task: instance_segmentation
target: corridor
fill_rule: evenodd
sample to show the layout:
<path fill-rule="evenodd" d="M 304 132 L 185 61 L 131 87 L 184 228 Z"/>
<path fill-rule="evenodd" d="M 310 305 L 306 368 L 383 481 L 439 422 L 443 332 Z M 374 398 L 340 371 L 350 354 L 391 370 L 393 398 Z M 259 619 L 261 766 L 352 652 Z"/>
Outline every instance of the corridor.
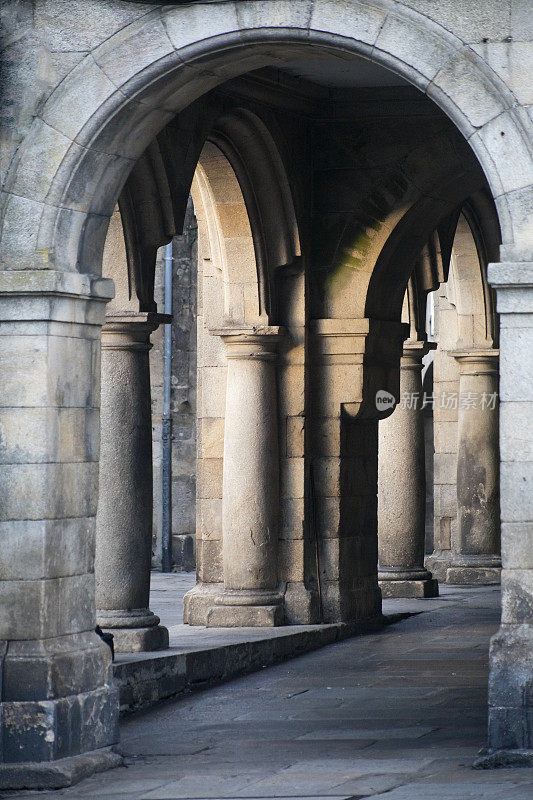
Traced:
<path fill-rule="evenodd" d="M 385 600 L 384 613 L 410 611 L 412 615 L 378 633 L 354 638 L 213 688 L 126 718 L 121 725 L 121 747 L 127 765 L 90 778 L 71 788 L 51 793 L 6 793 L 0 797 L 126 800 L 161 800 L 203 798 L 276 798 L 348 800 L 365 797 L 396 800 L 529 800 L 533 795 L 533 771 L 526 769 L 473 770 L 471 766 L 486 737 L 486 689 L 488 670 L 488 640 L 499 624 L 499 589 L 495 587 L 462 588 L 443 586 L 441 597 L 428 600 Z"/>

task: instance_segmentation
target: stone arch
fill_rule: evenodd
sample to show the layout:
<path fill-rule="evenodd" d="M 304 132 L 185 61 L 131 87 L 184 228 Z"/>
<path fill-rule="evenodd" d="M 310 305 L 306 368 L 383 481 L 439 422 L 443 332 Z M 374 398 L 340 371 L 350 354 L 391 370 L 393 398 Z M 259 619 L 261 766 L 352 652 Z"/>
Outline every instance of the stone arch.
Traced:
<path fill-rule="evenodd" d="M 484 177 L 461 138 L 447 138 L 446 153 L 437 161 L 429 162 L 425 146 L 409 156 L 408 168 L 414 172 L 414 181 L 405 168 L 397 168 L 373 186 L 342 233 L 333 260 L 333 271 L 330 279 L 339 281 L 344 291 L 350 283 L 357 286 L 357 292 L 351 292 L 355 300 L 354 315 L 383 320 L 400 320 L 408 280 L 413 274 L 419 291 L 427 291 L 436 278 L 428 273 L 429 262 L 420 256 L 432 236 L 439 252 L 446 250 L 447 241 L 454 233 L 458 209 L 469 195 L 482 189 L 485 183 Z M 342 271 L 350 273 L 343 285 Z M 345 297 L 344 304 L 354 302 Z"/>
<path fill-rule="evenodd" d="M 191 191 L 199 219 L 200 233 L 213 264 L 223 275 L 225 324 L 264 324 L 272 321 L 276 314 L 272 284 L 277 269 L 293 263 L 301 254 L 297 220 L 289 184 L 277 145 L 264 122 L 252 111 L 237 108 L 217 119 L 201 152 Z"/>
<path fill-rule="evenodd" d="M 458 330 L 457 348 L 491 347 L 496 336 L 494 310 L 486 275 L 486 268 L 477 245 L 471 223 L 472 217 L 465 208 L 459 216 L 453 243 L 448 281 L 450 285 L 449 300 L 453 299 L 457 314 Z"/>
<path fill-rule="evenodd" d="M 356 56 L 380 64 L 406 78 L 440 106 L 467 140 L 483 168 L 498 208 L 503 240 L 502 257 L 520 260 L 528 256 L 527 222 L 521 208 L 531 181 L 532 169 L 525 127 L 511 91 L 466 43 L 426 17 L 389 0 L 343 2 L 339 0 L 281 2 L 265 4 L 253 2 L 159 6 L 99 45 L 73 69 L 44 103 L 16 155 L 6 182 L 1 224 L 4 267 L 9 270 L 43 270 L 34 284 L 22 275 L 7 286 L 23 295 L 47 286 L 69 295 L 78 314 L 96 329 L 103 320 L 103 310 L 89 314 L 89 296 L 101 305 L 109 295 L 105 282 L 91 280 L 99 271 L 110 215 L 132 168 L 154 137 L 171 119 L 210 89 L 243 72 L 315 52 L 346 58 Z M 76 488 L 95 482 L 95 463 L 82 461 L 80 470 L 75 464 L 31 465 L 29 476 L 39 471 L 73 499 Z M 85 349 L 76 374 L 86 376 L 87 396 L 76 404 L 83 408 L 96 393 L 89 365 L 98 361 L 97 333 Z M 93 505 L 84 495 L 76 514 L 94 515 Z M 69 391 L 77 400 L 86 384 L 73 380 Z M 45 507 L 43 493 L 34 496 L 31 514 Z M 269 339 L 262 346 L 266 364 L 276 343 Z M 113 732 L 97 744 L 112 744 Z M 74 504 L 67 506 L 65 513 L 74 518 Z M 89 606 L 83 624 L 91 626 Z M 7 513 L 16 505 L 8 496 Z M 357 442 L 351 441 L 350 450 L 358 453 Z M 109 688 L 109 707 L 116 701 Z M 90 586 L 90 564 L 84 586 Z"/>
<path fill-rule="evenodd" d="M 217 287 L 223 291 L 223 309 L 211 307 L 209 302 L 204 303 L 207 325 L 211 328 L 224 325 L 252 325 L 261 323 L 261 304 L 259 292 L 258 269 L 256 262 L 254 243 L 248 213 L 242 191 L 232 166 L 218 147 L 208 140 L 203 147 L 193 181 L 191 191 L 199 228 L 199 243 L 204 269 L 204 276 L 209 278 L 215 292 Z M 217 280 L 217 272 L 221 273 L 221 281 Z"/>
<path fill-rule="evenodd" d="M 352 54 L 374 61 L 405 77 L 439 105 L 467 139 L 484 170 L 497 204 L 506 254 L 526 243 L 527 225 L 517 208 L 527 191 L 533 170 L 525 131 L 510 90 L 463 41 L 424 16 L 387 0 L 374 7 L 363 1 L 347 6 L 333 0 L 300 0 L 259 7 L 254 3 L 162 7 L 153 10 L 104 42 L 71 71 L 46 102 L 12 165 L 7 181 L 3 218 L 4 264 L 9 268 L 56 268 L 69 271 L 81 264 L 81 271 L 97 271 L 110 214 L 129 171 L 157 132 L 178 112 L 212 87 L 238 74 L 306 52 L 312 47 L 345 57 Z M 17 235 L 15 220 L 26 219 L 24 236 Z"/>
<path fill-rule="evenodd" d="M 276 316 L 275 297 L 272 287 L 272 282 L 277 269 L 292 264 L 301 254 L 298 226 L 291 190 L 278 143 L 265 123 L 256 113 L 244 108 L 237 108 L 219 118 L 210 133 L 210 138 L 226 156 L 233 168 L 243 192 L 248 210 L 254 245 L 260 289 L 260 306 L 270 318 Z"/>

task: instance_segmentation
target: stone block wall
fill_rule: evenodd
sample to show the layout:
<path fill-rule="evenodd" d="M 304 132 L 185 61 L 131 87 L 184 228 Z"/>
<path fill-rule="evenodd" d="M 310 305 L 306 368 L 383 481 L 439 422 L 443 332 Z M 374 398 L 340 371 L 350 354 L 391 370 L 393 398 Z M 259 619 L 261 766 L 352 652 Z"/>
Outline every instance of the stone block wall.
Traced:
<path fill-rule="evenodd" d="M 196 337 L 197 286 L 198 276 L 197 229 L 192 202 L 189 202 L 182 235 L 176 236 L 173 241 L 173 295 L 171 407 L 172 419 L 172 559 L 175 570 L 194 571 L 196 564 L 195 549 L 196 527 L 196 424 L 197 402 L 196 394 L 197 376 Z M 153 565 L 157 568 L 161 563 L 161 515 L 162 511 L 161 492 L 161 422 L 163 387 L 163 347 L 164 329 L 161 325 L 151 337 L 153 346 L 150 357 L 152 396 L 152 410 L 154 483 Z M 164 248 L 160 248 L 157 258 L 155 296 L 159 311 L 163 311 L 164 297 Z"/>
<path fill-rule="evenodd" d="M 450 551 L 453 542 L 457 535 L 458 517 L 457 492 L 458 411 L 452 402 L 451 407 L 447 408 L 447 398 L 457 397 L 459 390 L 459 367 L 455 359 L 448 353 L 456 348 L 458 335 L 457 312 L 447 295 L 449 287 L 444 283 L 435 293 L 435 337 L 438 342 L 438 347 L 434 354 L 433 418 L 434 444 L 433 466 L 434 470 L 434 551 Z M 431 563 L 431 569 L 439 580 L 446 580 L 446 570 L 440 575 L 438 567 Z"/>

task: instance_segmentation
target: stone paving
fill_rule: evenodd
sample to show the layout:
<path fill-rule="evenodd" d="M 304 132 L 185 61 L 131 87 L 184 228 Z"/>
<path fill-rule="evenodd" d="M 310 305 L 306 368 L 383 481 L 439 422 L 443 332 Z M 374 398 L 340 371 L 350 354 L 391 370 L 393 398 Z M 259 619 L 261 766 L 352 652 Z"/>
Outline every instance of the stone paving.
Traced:
<path fill-rule="evenodd" d="M 120 689 L 120 708 L 122 713 L 146 708 L 194 689 L 204 688 L 295 657 L 354 635 L 357 626 L 346 623 L 336 623 L 316 625 L 295 625 L 275 627 L 227 627 L 219 628 L 182 625 L 183 596 L 194 584 L 194 575 L 153 573 L 152 578 L 151 607 L 155 609 L 169 633 L 169 648 L 161 650 L 117 655 L 114 666 L 114 675 Z"/>
<path fill-rule="evenodd" d="M 85 780 L 77 786 L 56 792 L 5 794 L 0 796 L 109 800 L 174 800 L 205 798 L 264 800 L 271 798 L 350 800 L 366 797 L 391 800 L 525 800 L 533 798 L 533 769 L 472 770 L 471 765 L 486 736 L 487 641 L 498 625 L 499 593 L 497 587 L 466 588 L 442 587 L 442 597 L 429 600 L 386 600 L 384 612 L 411 611 L 413 615 L 379 633 L 356 637 L 279 665 L 132 716 L 123 721 L 121 746 L 126 766 Z M 151 607 L 160 612 L 163 606 L 154 602 Z"/>

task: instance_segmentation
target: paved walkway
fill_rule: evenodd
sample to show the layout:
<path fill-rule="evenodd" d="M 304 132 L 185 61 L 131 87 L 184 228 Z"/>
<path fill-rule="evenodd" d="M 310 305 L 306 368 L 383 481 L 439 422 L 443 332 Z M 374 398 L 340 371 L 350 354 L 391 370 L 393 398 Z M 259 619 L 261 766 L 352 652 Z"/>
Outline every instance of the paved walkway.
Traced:
<path fill-rule="evenodd" d="M 72 789 L 37 794 L 42 800 L 63 797 L 73 800 L 165 800 L 188 798 L 283 798 L 343 800 L 367 797 L 382 800 L 531 800 L 533 796 L 533 769 L 472 770 L 470 766 L 485 737 L 488 638 L 498 625 L 499 596 L 496 588 L 461 589 L 445 587 L 441 598 L 422 601 L 386 601 L 386 610 L 424 611 L 375 634 L 356 637 L 290 661 L 130 717 L 122 723 L 122 746 L 127 766 L 88 779 Z M 17 797 L 35 797 L 37 793 L 18 793 Z"/>

